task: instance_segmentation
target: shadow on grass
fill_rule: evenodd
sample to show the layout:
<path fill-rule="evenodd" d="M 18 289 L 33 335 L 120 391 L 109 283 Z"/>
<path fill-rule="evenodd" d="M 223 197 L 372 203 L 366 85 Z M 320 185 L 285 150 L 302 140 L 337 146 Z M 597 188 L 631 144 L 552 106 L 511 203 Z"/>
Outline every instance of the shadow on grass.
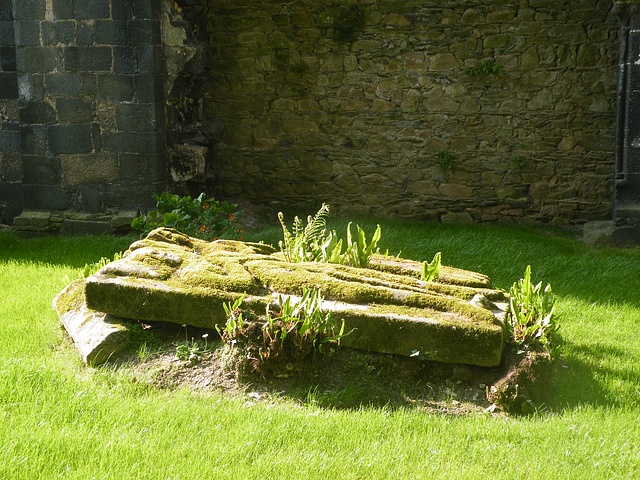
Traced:
<path fill-rule="evenodd" d="M 12 233 L 0 233 L 0 262 L 7 262 L 11 261 L 49 265 L 57 265 L 74 268 L 83 268 L 85 264 L 97 262 L 103 257 L 112 258 L 115 253 L 126 250 L 133 241 L 138 239 L 134 236 L 123 236 L 119 237 L 107 235 L 95 236 L 77 236 L 69 237 L 55 236 L 26 238 L 17 236 Z"/>
<path fill-rule="evenodd" d="M 634 367 L 633 361 L 629 357 L 629 352 L 615 346 L 593 345 L 569 345 L 570 357 L 559 361 L 559 366 L 554 385 L 549 400 L 549 404 L 553 410 L 571 409 L 583 406 L 604 407 L 619 407 L 623 405 L 633 406 L 623 399 L 625 393 L 613 390 L 616 385 L 627 384 L 631 387 L 635 386 L 634 392 L 640 390 L 640 374 Z M 607 359 L 608 364 L 614 363 L 620 367 L 602 366 L 603 358 Z M 632 393 L 636 403 L 638 393 Z"/>

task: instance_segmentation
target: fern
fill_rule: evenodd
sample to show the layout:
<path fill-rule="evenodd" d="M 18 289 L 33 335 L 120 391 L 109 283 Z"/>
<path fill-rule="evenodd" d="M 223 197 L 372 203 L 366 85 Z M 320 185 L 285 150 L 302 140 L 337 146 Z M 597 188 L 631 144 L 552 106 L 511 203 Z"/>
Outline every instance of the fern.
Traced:
<path fill-rule="evenodd" d="M 277 214 L 283 230 L 283 241 L 280 242 L 280 248 L 288 262 L 297 263 L 307 261 L 326 261 L 326 257 L 331 255 L 333 251 L 329 249 L 335 237 L 335 232 L 326 233 L 326 217 L 329 212 L 329 205 L 323 204 L 320 210 L 313 216 L 309 215 L 307 218 L 307 225 L 303 227 L 302 221 L 297 217 L 294 218 L 292 234 L 285 225 L 282 211 Z"/>

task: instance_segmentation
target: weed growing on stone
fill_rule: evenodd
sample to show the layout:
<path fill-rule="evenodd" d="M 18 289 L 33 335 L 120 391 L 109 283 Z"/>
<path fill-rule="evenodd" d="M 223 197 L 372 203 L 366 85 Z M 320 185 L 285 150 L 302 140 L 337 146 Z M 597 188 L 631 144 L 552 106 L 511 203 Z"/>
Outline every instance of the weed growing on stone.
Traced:
<path fill-rule="evenodd" d="M 123 258 L 123 252 L 119 252 L 114 254 L 113 258 L 103 257 L 97 262 L 93 263 L 85 263 L 84 267 L 79 271 L 77 276 L 73 279 L 66 275 L 65 280 L 66 284 L 68 284 L 72 281 L 78 279 L 83 279 L 87 278 L 97 272 L 103 267 L 113 261 L 119 260 Z"/>
<path fill-rule="evenodd" d="M 431 263 L 429 263 L 426 261 L 423 262 L 423 268 L 421 278 L 422 281 L 434 281 L 438 276 L 440 271 L 441 263 L 441 252 L 437 252 L 434 257 Z"/>
<path fill-rule="evenodd" d="M 185 340 L 176 343 L 176 358 L 179 360 L 195 363 L 199 362 L 203 355 L 208 352 L 208 344 L 207 340 L 208 334 L 203 334 L 204 344 L 199 340 L 189 339 L 188 337 L 186 325 L 182 325 L 185 329 Z"/>
<path fill-rule="evenodd" d="M 479 75 L 484 74 L 499 75 L 502 70 L 502 65 L 498 63 L 489 61 L 486 61 L 474 67 L 466 68 L 466 74 L 470 77 L 478 76 Z"/>
<path fill-rule="evenodd" d="M 364 268 L 368 267 L 372 256 L 377 250 L 377 245 L 381 237 L 381 228 L 378 224 L 370 243 L 368 245 L 364 231 L 357 225 L 357 236 L 353 240 L 351 233 L 351 223 L 349 223 L 347 227 L 347 249 L 345 254 L 341 257 L 344 261 L 339 263 L 347 263 L 352 266 L 360 268 Z"/>
<path fill-rule="evenodd" d="M 347 234 L 346 251 L 342 252 L 343 239 L 339 239 L 335 231 L 328 232 L 326 228 L 326 218 L 329 212 L 328 204 L 323 204 L 320 210 L 313 216 L 308 216 L 306 227 L 298 217 L 294 218 L 293 226 L 290 232 L 286 225 L 281 211 L 278 216 L 283 232 L 283 240 L 278 242 L 287 262 L 296 263 L 308 261 L 340 264 L 363 268 L 368 267 L 372 255 L 378 251 L 377 245 L 381 237 L 381 228 L 379 224 L 368 244 L 365 232 L 356 224 L 357 236 L 352 236 L 350 222 L 347 226 Z"/>
<path fill-rule="evenodd" d="M 147 215 L 142 215 L 134 219 L 131 225 L 133 229 L 141 231 L 143 235 L 158 227 L 170 227 L 188 235 L 208 241 L 212 241 L 224 236 L 242 239 L 242 230 L 236 228 L 237 217 L 243 215 L 243 211 L 236 211 L 237 205 L 218 201 L 213 198 L 206 198 L 204 193 L 193 199 L 189 196 L 184 197 L 166 192 L 164 192 L 159 196 L 154 194 L 157 210 L 150 211 Z"/>
<path fill-rule="evenodd" d="M 448 170 L 451 170 L 453 167 L 453 155 L 446 150 L 440 149 L 437 153 L 435 159 L 435 163 L 439 166 Z"/>
<path fill-rule="evenodd" d="M 531 267 L 527 266 L 524 277 L 514 283 L 509 292 L 510 300 L 509 310 L 506 318 L 505 327 L 509 336 L 513 342 L 526 348 L 540 344 L 550 352 L 552 336 L 557 327 L 554 323 L 554 313 L 556 298 L 552 292 L 549 284 L 542 290 L 542 281 L 534 286 L 531 280 Z"/>
<path fill-rule="evenodd" d="M 520 154 L 518 154 L 510 159 L 510 163 L 512 168 L 515 170 L 519 170 L 523 169 L 526 165 L 525 161 Z"/>
<path fill-rule="evenodd" d="M 293 301 L 291 296 L 284 297 L 279 296 L 278 302 L 267 306 L 265 316 L 258 316 L 241 308 L 244 295 L 234 302 L 223 305 L 228 319 L 224 329 L 218 329 L 222 341 L 239 352 L 238 359 L 249 364 L 250 371 L 262 374 L 279 370 L 291 363 L 305 359 L 313 352 L 323 353 L 324 344 L 337 342 L 344 334 L 344 321 L 340 326 L 333 320 L 332 312 L 325 312 L 321 309 L 323 300 L 320 290 L 304 290 L 301 298 Z M 241 364 L 239 370 L 245 369 Z"/>

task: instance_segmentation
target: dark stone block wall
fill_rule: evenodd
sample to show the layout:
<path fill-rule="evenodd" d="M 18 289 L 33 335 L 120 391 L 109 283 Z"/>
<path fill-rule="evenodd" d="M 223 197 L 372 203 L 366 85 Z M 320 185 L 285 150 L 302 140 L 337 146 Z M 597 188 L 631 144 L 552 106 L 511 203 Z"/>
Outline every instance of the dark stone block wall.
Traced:
<path fill-rule="evenodd" d="M 135 210 L 150 206 L 152 195 L 162 190 L 165 184 L 162 85 L 162 68 L 159 1 L 148 0 L 13 0 L 0 5 L 0 173 L 0 221 L 9 223 L 23 210 L 48 211 L 50 216 L 36 226 L 28 219 L 23 224 L 47 231 L 65 230 L 75 222 L 105 221 L 111 213 L 120 210 Z"/>
<path fill-rule="evenodd" d="M 20 151 L 21 141 L 18 108 L 18 84 L 13 6 L 11 1 L 0 2 L 0 223 L 9 221 L 22 210 L 23 201 L 21 181 L 22 171 Z"/>

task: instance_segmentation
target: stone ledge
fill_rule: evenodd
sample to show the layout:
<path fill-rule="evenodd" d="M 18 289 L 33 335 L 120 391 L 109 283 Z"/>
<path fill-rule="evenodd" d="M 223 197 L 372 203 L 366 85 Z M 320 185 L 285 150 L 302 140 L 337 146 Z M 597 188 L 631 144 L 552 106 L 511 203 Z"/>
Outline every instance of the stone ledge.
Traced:
<path fill-rule="evenodd" d="M 16 233 L 25 235 L 44 234 L 78 235 L 89 234 L 97 235 L 104 234 L 123 234 L 131 231 L 131 223 L 138 213 L 134 211 L 121 211 L 108 214 L 94 214 L 78 212 L 68 212 L 33 210 L 23 210 L 21 214 L 14 219 L 12 230 Z"/>

